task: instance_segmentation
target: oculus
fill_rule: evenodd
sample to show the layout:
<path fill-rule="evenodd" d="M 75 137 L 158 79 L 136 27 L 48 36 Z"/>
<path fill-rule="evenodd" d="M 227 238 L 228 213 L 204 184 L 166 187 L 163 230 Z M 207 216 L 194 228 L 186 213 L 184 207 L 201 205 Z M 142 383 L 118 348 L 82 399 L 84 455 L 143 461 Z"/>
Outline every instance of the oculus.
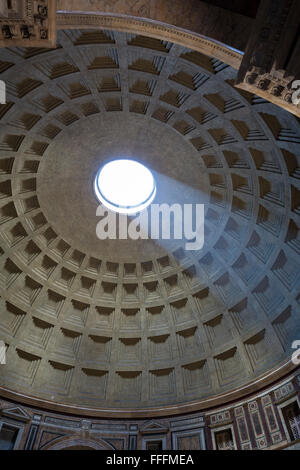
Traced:
<path fill-rule="evenodd" d="M 94 182 L 94 188 L 97 199 L 106 207 L 111 210 L 123 214 L 134 214 L 143 210 L 150 205 L 154 198 L 156 193 L 156 186 L 154 178 L 150 170 L 142 164 L 134 160 L 124 159 L 119 159 L 108 162 L 100 168 L 96 175 Z"/>

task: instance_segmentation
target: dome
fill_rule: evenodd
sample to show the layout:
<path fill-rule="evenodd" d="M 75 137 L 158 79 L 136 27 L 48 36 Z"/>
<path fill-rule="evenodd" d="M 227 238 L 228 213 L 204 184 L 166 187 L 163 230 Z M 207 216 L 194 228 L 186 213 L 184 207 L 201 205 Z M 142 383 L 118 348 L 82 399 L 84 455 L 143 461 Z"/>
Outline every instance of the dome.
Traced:
<path fill-rule="evenodd" d="M 292 342 L 299 334 L 300 272 L 299 216 L 300 212 L 299 165 L 300 127 L 296 117 L 256 96 L 233 87 L 237 71 L 220 61 L 174 43 L 123 32 L 72 30 L 58 31 L 56 49 L 7 48 L 1 53 L 7 66 L 1 77 L 7 82 L 8 101 L 1 109 L 0 150 L 0 250 L 0 331 L 7 348 L 7 365 L 0 369 L 0 384 L 11 396 L 18 395 L 48 407 L 60 405 L 74 409 L 107 410 L 140 414 L 159 409 L 198 409 L 256 389 L 258 383 L 280 377 L 291 366 Z M 156 185 L 156 204 L 204 204 L 204 243 L 201 249 L 187 251 L 181 239 L 99 239 L 96 235 L 98 202 L 94 192 L 94 182 L 99 170 L 109 162 L 123 157 L 140 163 L 150 170 Z"/>

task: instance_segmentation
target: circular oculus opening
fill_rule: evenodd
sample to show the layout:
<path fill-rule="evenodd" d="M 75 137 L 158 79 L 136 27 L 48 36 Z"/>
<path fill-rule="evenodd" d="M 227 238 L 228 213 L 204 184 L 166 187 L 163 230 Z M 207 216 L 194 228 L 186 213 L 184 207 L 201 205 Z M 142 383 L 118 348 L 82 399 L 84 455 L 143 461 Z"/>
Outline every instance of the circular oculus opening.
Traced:
<path fill-rule="evenodd" d="M 122 159 L 111 161 L 105 164 L 97 173 L 94 184 L 95 193 L 97 198 L 104 206 L 113 211 L 125 214 L 131 214 L 139 212 L 146 208 L 154 199 L 156 192 L 156 186 L 154 178 L 150 170 L 142 164 L 134 160 Z"/>

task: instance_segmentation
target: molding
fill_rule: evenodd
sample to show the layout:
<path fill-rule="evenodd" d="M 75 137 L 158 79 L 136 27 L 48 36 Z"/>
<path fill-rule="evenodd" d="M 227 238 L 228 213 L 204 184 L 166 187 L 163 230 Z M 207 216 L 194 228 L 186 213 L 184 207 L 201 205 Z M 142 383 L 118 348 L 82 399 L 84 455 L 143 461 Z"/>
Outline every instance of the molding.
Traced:
<path fill-rule="evenodd" d="M 113 446 L 104 440 L 102 439 L 95 440 L 90 438 L 88 439 L 82 439 L 76 435 L 72 436 L 73 435 L 67 435 L 69 436 L 64 436 L 57 439 L 52 440 L 41 447 L 39 450 L 63 450 L 69 447 L 80 446 L 89 447 L 93 450 L 106 450 L 108 451 L 115 450 Z"/>
<path fill-rule="evenodd" d="M 26 422 L 29 422 L 31 418 L 26 411 L 24 411 L 21 407 L 15 406 L 17 407 L 6 408 L 2 409 L 1 412 L 1 416 L 5 416 L 15 420 Z"/>
<path fill-rule="evenodd" d="M 230 420 L 220 422 L 220 423 L 214 424 L 210 424 L 207 426 L 211 429 L 214 429 L 222 427 L 233 424 L 233 419 L 230 419 Z"/>
<path fill-rule="evenodd" d="M 122 15 L 113 14 L 80 12 L 62 11 L 57 11 L 57 29 L 64 29 L 99 28 L 137 34 L 143 34 L 152 37 L 176 43 L 220 60 L 236 69 L 240 67 L 243 56 L 242 52 L 236 51 L 228 46 L 219 42 L 192 32 L 167 24 L 161 22 Z"/>
<path fill-rule="evenodd" d="M 152 422 L 148 423 L 145 425 L 139 430 L 140 434 L 145 435 L 164 434 L 168 432 L 169 430 L 170 429 L 166 426 L 161 425 L 160 423 L 156 423 L 155 421 L 150 421 Z"/>
<path fill-rule="evenodd" d="M 265 449 L 266 450 L 283 450 L 293 446 L 297 444 L 300 444 L 300 439 L 297 439 L 297 440 L 289 442 L 285 440 L 284 442 L 279 444 L 280 445 L 274 445 L 270 447 Z"/>

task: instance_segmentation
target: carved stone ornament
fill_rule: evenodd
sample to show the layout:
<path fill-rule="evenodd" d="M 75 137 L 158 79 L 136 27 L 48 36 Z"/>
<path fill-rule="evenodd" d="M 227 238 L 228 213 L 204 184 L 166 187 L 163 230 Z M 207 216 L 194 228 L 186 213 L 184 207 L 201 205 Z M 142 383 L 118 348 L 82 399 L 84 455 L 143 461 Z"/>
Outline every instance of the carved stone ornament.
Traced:
<path fill-rule="evenodd" d="M 55 46 L 56 40 L 56 0 L 11 0 L 9 1 L 2 1 L 0 7 L 0 47 L 12 47 L 16 46 L 31 47 L 51 47 Z"/>
<path fill-rule="evenodd" d="M 299 62 L 300 40 L 297 32 L 300 22 L 300 2 L 293 0 L 264 0 L 261 4 L 255 23 L 252 34 L 249 40 L 237 77 L 236 86 L 255 94 L 279 106 L 300 117 L 300 106 L 299 99 L 296 99 L 297 90 L 295 88 L 295 81 L 300 78 Z"/>

